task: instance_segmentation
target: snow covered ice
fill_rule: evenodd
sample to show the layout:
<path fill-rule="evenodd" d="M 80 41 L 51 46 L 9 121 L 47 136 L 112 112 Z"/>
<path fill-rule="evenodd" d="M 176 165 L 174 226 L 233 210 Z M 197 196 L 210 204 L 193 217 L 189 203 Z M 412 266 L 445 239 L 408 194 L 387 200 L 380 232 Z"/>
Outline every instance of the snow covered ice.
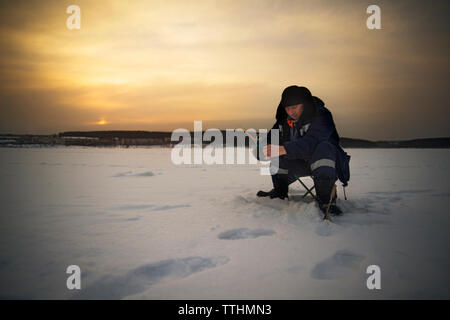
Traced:
<path fill-rule="evenodd" d="M 0 298 L 63 299 L 96 298 L 111 299 L 378 299 L 450 298 L 450 210 L 449 149 L 347 149 L 351 157 L 351 179 L 347 191 L 348 201 L 343 200 L 342 187 L 338 184 L 338 203 L 345 213 L 331 222 L 323 221 L 317 205 L 310 199 L 302 199 L 303 190 L 298 182 L 290 186 L 290 200 L 256 198 L 256 191 L 272 189 L 270 177 L 260 175 L 259 165 L 173 165 L 170 159 L 171 148 L 103 148 L 55 147 L 51 148 L 0 148 L 1 203 L 0 274 Z M 82 290 L 68 290 L 66 268 L 70 265 L 79 265 L 82 276 Z M 381 270 L 381 290 L 367 290 L 368 265 L 378 265 Z"/>

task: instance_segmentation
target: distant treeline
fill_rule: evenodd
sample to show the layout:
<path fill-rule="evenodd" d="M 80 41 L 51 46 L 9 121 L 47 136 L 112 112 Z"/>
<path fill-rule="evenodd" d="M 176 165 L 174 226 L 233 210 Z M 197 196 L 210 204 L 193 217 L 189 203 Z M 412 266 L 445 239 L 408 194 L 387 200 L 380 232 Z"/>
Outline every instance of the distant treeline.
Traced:
<path fill-rule="evenodd" d="M 341 137 L 340 142 L 341 146 L 345 148 L 450 148 L 450 137 L 438 138 L 429 138 L 409 140 L 399 141 L 373 141 Z M 170 142 L 171 132 L 160 132 L 138 131 L 92 131 L 88 132 L 65 132 L 58 134 L 61 136 L 72 136 L 87 137 L 103 139 L 118 137 L 118 138 L 133 139 L 159 138 L 162 139 L 166 138 L 166 140 Z M 220 131 L 225 140 L 226 135 L 226 131 L 222 130 Z M 193 136 L 192 131 L 190 136 Z M 246 140 L 248 143 L 248 138 Z"/>
<path fill-rule="evenodd" d="M 450 148 L 450 137 L 436 138 L 428 138 L 408 140 L 392 141 L 373 141 L 358 139 L 347 138 L 343 137 L 340 141 L 341 146 L 345 148 Z"/>
<path fill-rule="evenodd" d="M 178 141 L 171 141 L 172 132 L 132 131 L 70 131 L 51 135 L 24 135 L 6 134 L 0 135 L 0 145 L 26 145 L 30 144 L 51 145 L 72 145 L 95 146 L 124 146 L 126 147 L 140 145 L 165 145 L 172 146 L 178 143 Z M 340 141 L 341 146 L 345 148 L 450 148 L 450 137 L 438 138 L 430 138 L 409 140 L 397 141 L 372 141 L 359 139 L 355 139 L 342 137 Z M 221 133 L 225 144 L 226 135 L 226 131 L 220 130 Z M 245 137 L 245 145 L 249 145 L 250 139 Z M 238 135 L 245 135 L 241 131 Z M 210 142 L 203 142 L 204 145 Z M 193 131 L 191 135 L 193 140 Z M 235 144 L 238 138 L 235 138 Z"/>

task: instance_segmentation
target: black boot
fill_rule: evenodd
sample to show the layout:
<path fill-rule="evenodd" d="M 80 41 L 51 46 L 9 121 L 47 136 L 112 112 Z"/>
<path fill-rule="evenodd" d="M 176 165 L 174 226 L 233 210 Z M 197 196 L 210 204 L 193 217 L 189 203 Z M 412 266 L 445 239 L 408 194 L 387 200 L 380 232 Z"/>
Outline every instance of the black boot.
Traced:
<path fill-rule="evenodd" d="M 320 210 L 325 214 L 329 205 L 332 191 L 334 185 L 336 180 L 326 179 L 314 179 L 314 183 L 319 205 Z M 342 211 L 336 204 L 336 200 L 337 196 L 335 192 L 328 213 L 332 215 L 341 215 Z"/>
<path fill-rule="evenodd" d="M 278 174 L 274 174 L 276 175 L 272 175 L 272 180 L 274 187 L 275 188 L 268 192 L 263 191 L 259 191 L 257 194 L 258 197 L 270 197 L 271 199 L 276 198 L 278 198 L 283 199 L 288 198 L 288 184 L 286 181 L 286 177 Z"/>
<path fill-rule="evenodd" d="M 257 196 L 260 197 L 270 197 L 271 199 L 276 198 L 284 199 L 289 197 L 288 196 L 287 193 L 283 193 L 274 189 L 272 189 L 272 190 L 268 192 L 262 191 L 258 191 Z"/>

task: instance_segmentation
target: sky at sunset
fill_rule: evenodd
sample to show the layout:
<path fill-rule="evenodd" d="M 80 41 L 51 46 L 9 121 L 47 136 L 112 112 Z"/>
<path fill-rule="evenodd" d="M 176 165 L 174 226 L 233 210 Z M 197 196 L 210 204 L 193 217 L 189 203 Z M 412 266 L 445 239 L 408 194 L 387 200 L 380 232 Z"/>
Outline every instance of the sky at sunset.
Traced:
<path fill-rule="evenodd" d="M 308 87 L 314 95 L 320 97 L 333 114 L 340 136 L 375 140 L 388 139 L 406 139 L 450 136 L 450 60 L 449 24 L 450 1 L 359 1 L 285 0 L 185 1 L 171 0 L 157 1 L 117 0 L 23 1 L 1 0 L 0 8 L 0 133 L 52 134 L 65 131 L 113 130 L 171 131 L 177 128 L 193 129 L 193 120 L 203 120 L 203 128 L 267 128 L 272 125 L 283 88 L 294 84 Z M 366 27 L 367 7 L 376 3 L 381 9 L 381 30 L 370 30 Z M 81 8 L 81 29 L 68 30 L 66 8 L 74 3 Z"/>

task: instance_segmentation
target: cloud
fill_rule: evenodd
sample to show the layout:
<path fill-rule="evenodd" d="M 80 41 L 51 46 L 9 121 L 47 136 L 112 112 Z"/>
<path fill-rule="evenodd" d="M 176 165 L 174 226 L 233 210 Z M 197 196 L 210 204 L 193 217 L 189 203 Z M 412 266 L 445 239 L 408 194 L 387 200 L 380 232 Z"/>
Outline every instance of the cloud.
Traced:
<path fill-rule="evenodd" d="M 0 6 L 0 99 L 2 112 L 12 118 L 4 121 L 12 131 L 46 127 L 59 131 L 60 125 L 77 128 L 103 117 L 113 126 L 139 128 L 142 124 L 172 131 L 174 125 L 200 119 L 207 121 L 242 124 L 241 119 L 269 119 L 264 123 L 271 123 L 282 90 L 291 84 L 306 85 L 327 103 L 338 122 L 347 124 L 339 131 L 343 135 L 351 134 L 361 138 L 400 138 L 432 134 L 449 135 L 448 125 L 436 130 L 434 125 L 449 117 L 447 88 L 449 83 L 448 37 L 449 25 L 445 16 L 449 8 L 448 1 L 435 1 L 432 6 L 421 1 L 380 1 L 383 30 L 369 31 L 365 25 L 367 3 L 359 1 L 257 1 L 192 1 L 78 1 L 82 11 L 82 28 L 78 31 L 68 31 L 65 26 L 67 1 L 28 1 L 2 2 Z M 423 112 L 423 103 L 431 110 L 426 116 L 430 124 L 424 127 L 419 117 L 408 116 Z M 53 122 L 41 116 L 50 112 L 49 107 L 61 115 Z M 29 108 L 35 118 L 23 121 Z M 396 129 L 386 130 L 386 124 L 395 125 Z M 24 100 L 23 95 L 40 98 Z M 249 121 L 248 126 L 262 121 Z M 23 123 L 15 128 L 12 123 Z"/>

